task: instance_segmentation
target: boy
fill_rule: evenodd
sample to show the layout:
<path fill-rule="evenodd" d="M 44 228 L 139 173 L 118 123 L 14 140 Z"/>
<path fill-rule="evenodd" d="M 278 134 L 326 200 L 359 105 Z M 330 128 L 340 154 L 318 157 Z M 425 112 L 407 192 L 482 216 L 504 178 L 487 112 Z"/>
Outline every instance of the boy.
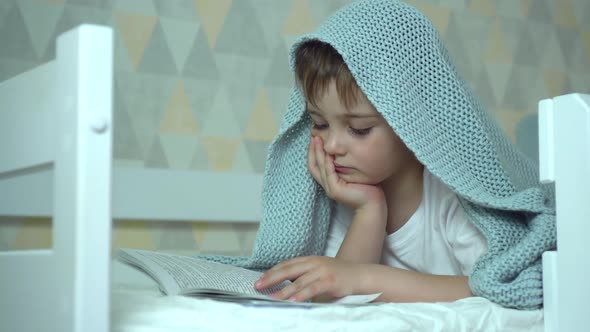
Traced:
<path fill-rule="evenodd" d="M 541 254 L 556 246 L 555 221 L 551 192 L 540 186 L 535 165 L 518 151 L 486 112 L 456 71 L 436 31 L 427 18 L 410 6 L 395 0 L 368 0 L 354 2 L 338 11 L 313 33 L 302 37 L 292 46 L 291 63 L 296 71 L 305 72 L 306 68 L 297 65 L 303 51 L 312 43 L 328 46 L 342 59 L 341 66 L 322 65 L 317 68 L 336 68 L 335 73 L 325 74 L 315 68 L 308 76 L 299 74 L 279 133 L 269 148 L 263 187 L 263 216 L 251 258 L 217 258 L 223 262 L 261 270 L 270 269 L 256 285 L 261 289 L 285 279 L 295 279 L 294 286 L 275 294 L 279 298 L 291 298 L 297 301 L 311 298 L 322 299 L 352 294 L 382 292 L 381 301 L 448 301 L 476 294 L 507 307 L 530 309 L 542 306 Z M 422 237 L 422 254 L 409 260 L 393 245 L 387 253 L 388 238 L 409 227 L 419 233 L 435 228 L 434 238 Z M 432 192 L 444 213 L 415 218 Z M 353 89 L 344 88 L 339 77 L 348 71 L 354 82 Z M 416 228 L 412 219 L 427 221 L 414 223 L 430 227 Z M 336 258 L 318 257 L 336 252 Z"/>

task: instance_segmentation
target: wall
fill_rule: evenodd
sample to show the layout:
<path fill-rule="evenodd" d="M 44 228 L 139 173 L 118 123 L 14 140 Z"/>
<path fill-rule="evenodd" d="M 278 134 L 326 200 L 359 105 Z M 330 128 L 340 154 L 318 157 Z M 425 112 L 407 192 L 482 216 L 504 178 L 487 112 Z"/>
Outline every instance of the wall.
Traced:
<path fill-rule="evenodd" d="M 0 81 L 54 58 L 56 36 L 80 23 L 93 23 L 111 26 L 115 32 L 115 122 L 114 156 L 116 165 L 182 169 L 203 169 L 227 172 L 262 172 L 267 148 L 281 121 L 292 82 L 287 60 L 288 48 L 296 36 L 309 31 L 336 9 L 351 1 L 269 0 L 3 0 L 0 4 Z M 590 92 L 590 2 L 585 0 L 481 0 L 408 0 L 429 16 L 443 37 L 457 66 L 512 139 L 536 158 L 535 114 L 538 100 L 570 92 Z M 250 251 L 257 225 L 151 222 L 138 220 L 116 222 L 113 245 L 118 246 L 211 253 L 246 254 Z M 0 250 L 45 247 L 51 246 L 50 222 L 46 220 L 1 218 L 0 223 Z"/>

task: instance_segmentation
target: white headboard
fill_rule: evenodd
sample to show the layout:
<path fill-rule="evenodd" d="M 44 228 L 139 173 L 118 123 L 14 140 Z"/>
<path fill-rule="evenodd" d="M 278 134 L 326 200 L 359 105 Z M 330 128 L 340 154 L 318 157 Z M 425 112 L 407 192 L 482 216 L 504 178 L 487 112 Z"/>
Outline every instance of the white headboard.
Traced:
<path fill-rule="evenodd" d="M 53 168 L 53 179 L 48 178 L 48 187 L 53 189 L 52 216 L 53 249 L 45 250 L 0 252 L 0 304 L 0 322 L 4 331 L 90 331 L 105 332 L 109 330 L 111 208 L 110 202 L 111 180 L 113 49 L 113 34 L 109 28 L 85 25 L 60 36 L 57 41 L 57 59 L 0 84 L 0 99 L 2 106 L 0 117 L 0 179 L 2 184 L 16 183 L 14 187 L 24 203 L 30 202 L 26 195 L 35 195 L 37 188 L 18 185 L 18 181 L 25 175 L 48 168 Z M 13 196 L 3 192 L 1 201 L 6 202 Z"/>

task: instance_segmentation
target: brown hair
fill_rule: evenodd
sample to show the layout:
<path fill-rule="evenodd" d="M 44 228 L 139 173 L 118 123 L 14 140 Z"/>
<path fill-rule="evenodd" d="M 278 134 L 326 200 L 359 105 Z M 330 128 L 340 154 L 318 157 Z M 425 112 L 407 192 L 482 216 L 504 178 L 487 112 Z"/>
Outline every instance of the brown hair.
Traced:
<path fill-rule="evenodd" d="M 295 51 L 295 79 L 309 103 L 317 107 L 316 103 L 327 91 L 330 83 L 334 79 L 336 86 L 336 90 L 345 107 L 349 109 L 357 103 L 361 91 L 343 59 L 341 55 L 330 45 L 324 42 L 317 40 L 310 40 L 301 44 Z"/>

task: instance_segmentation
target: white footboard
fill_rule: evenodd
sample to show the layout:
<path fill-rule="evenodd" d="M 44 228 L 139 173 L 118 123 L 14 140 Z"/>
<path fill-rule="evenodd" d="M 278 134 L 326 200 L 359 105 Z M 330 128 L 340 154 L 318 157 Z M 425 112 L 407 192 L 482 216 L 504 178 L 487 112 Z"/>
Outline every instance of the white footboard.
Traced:
<path fill-rule="evenodd" d="M 111 213 L 110 200 L 111 182 L 113 43 L 112 31 L 108 28 L 86 25 L 65 33 L 57 39 L 57 59 L 0 84 L 0 99 L 3 109 L 0 115 L 0 186 L 9 185 L 16 179 L 49 168 L 53 168 L 53 179 L 50 185 L 53 189 L 52 225 L 53 247 L 49 250 L 0 252 L 0 263 L 2 270 L 0 277 L 0 320 L 4 331 L 95 331 L 105 332 L 109 330 L 109 310 Z M 34 196 L 35 188 L 21 188 L 14 189 Z"/>

